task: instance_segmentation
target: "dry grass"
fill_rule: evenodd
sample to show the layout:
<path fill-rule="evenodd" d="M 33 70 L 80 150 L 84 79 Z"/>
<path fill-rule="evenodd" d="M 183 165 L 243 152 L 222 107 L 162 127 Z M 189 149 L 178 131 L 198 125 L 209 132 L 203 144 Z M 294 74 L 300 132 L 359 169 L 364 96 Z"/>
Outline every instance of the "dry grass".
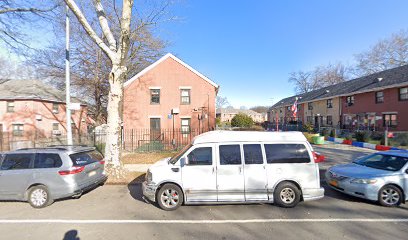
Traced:
<path fill-rule="evenodd" d="M 122 158 L 121 160 L 123 164 L 152 164 L 156 162 L 161 159 L 174 156 L 177 152 L 151 152 L 149 153 L 126 153 L 122 154 Z"/>
<path fill-rule="evenodd" d="M 112 185 L 116 185 L 131 184 L 140 183 L 144 181 L 145 177 L 145 172 L 130 172 L 130 171 L 126 173 L 126 177 L 125 178 L 117 179 L 109 177 L 106 183 L 107 184 Z"/>

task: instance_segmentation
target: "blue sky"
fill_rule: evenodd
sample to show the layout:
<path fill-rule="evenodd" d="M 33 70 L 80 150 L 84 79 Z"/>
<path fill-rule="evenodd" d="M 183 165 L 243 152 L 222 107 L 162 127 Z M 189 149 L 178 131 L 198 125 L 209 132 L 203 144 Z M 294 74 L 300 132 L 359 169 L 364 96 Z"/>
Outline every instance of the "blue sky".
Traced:
<path fill-rule="evenodd" d="M 393 33 L 408 28 L 408 1 L 390 0 L 386 1 L 374 0 L 312 0 L 296 1 L 292 0 L 278 1 L 248 1 L 192 0 L 179 2 L 175 8 L 175 14 L 184 20 L 164 25 L 161 34 L 173 43 L 167 49 L 221 86 L 219 95 L 227 97 L 230 103 L 236 107 L 244 106 L 268 105 L 282 98 L 294 94 L 293 87 L 287 80 L 290 72 L 300 70 L 311 70 L 318 65 L 338 61 L 352 65 L 354 54 L 364 51 L 381 39 L 389 37 Z"/>

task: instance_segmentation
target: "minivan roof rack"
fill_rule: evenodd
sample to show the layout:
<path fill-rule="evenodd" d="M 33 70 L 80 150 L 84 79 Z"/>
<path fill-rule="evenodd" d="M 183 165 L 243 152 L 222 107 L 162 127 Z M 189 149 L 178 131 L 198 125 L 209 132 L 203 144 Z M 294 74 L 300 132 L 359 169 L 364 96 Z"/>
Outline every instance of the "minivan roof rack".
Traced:
<path fill-rule="evenodd" d="M 30 150 L 34 150 L 49 149 L 64 150 L 66 150 L 66 148 L 58 147 L 38 147 L 34 148 L 23 148 L 17 149 L 14 151 L 19 151 Z"/>

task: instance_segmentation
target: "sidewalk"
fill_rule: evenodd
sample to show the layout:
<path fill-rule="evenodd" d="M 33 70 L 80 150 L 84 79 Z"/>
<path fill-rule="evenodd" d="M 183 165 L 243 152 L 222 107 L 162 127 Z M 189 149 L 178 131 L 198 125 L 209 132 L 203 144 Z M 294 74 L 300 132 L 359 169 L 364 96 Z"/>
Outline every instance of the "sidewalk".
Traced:
<path fill-rule="evenodd" d="M 152 164 L 126 164 L 124 165 L 127 170 L 133 172 L 146 172 L 148 169 Z"/>

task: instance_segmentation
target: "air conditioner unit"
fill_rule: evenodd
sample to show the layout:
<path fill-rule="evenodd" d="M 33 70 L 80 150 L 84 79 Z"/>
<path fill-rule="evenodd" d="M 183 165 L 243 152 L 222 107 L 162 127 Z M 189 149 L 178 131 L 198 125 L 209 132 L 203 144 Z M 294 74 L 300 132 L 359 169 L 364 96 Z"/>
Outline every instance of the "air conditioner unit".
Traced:
<path fill-rule="evenodd" d="M 171 113 L 172 115 L 176 115 L 180 113 L 180 112 L 179 108 L 173 108 L 172 110 L 171 108 Z"/>
<path fill-rule="evenodd" d="M 54 135 L 61 135 L 61 131 L 59 130 L 53 130 L 52 133 Z"/>
<path fill-rule="evenodd" d="M 42 120 L 42 116 L 40 115 L 36 115 L 36 119 L 37 121 L 41 121 Z"/>
<path fill-rule="evenodd" d="M 55 114 L 59 113 L 59 111 L 57 110 L 53 110 L 51 111 Z"/>

